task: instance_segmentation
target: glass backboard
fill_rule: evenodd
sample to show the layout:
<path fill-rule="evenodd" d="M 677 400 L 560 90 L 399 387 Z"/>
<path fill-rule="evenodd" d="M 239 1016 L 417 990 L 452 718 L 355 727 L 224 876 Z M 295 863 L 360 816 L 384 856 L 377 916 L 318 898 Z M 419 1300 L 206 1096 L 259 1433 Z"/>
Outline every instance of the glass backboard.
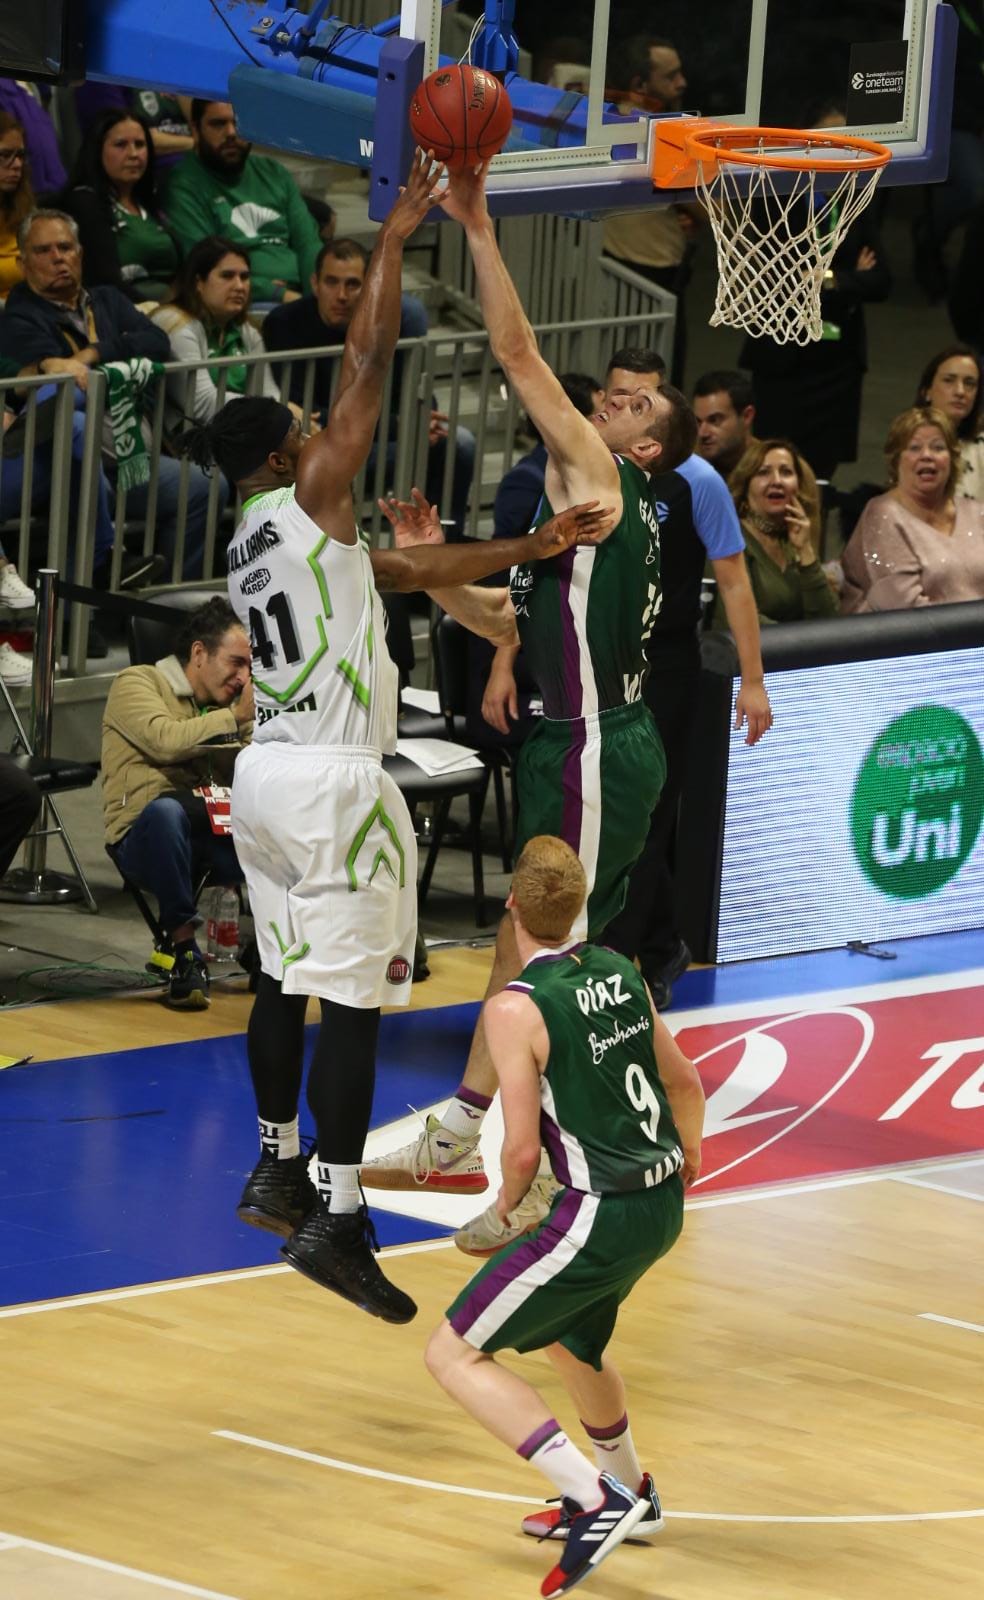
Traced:
<path fill-rule="evenodd" d="M 499 20 L 501 32 L 515 36 L 517 70 L 505 75 L 516 113 L 513 137 L 491 168 L 489 187 L 495 210 L 603 209 L 653 200 L 650 173 L 654 119 L 692 114 L 747 125 L 836 128 L 890 145 L 893 155 L 884 183 L 928 182 L 945 174 L 956 15 L 942 0 L 826 0 L 812 7 L 801 0 L 694 0 L 566 0 L 516 0 L 511 21 Z M 493 66 L 479 53 L 489 40 L 489 19 L 475 0 L 442 8 L 439 0 L 407 0 L 400 23 L 403 36 L 426 40 L 425 73 L 442 61 L 468 58 Z"/>

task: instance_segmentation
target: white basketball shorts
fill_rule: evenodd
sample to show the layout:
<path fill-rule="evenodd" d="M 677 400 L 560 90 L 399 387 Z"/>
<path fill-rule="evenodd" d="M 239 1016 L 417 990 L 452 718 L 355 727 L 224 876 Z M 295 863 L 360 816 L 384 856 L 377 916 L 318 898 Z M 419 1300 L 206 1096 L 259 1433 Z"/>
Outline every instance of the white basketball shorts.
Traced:
<path fill-rule="evenodd" d="M 416 930 L 417 861 L 415 837 L 404 797 L 382 766 L 379 752 L 358 747 L 314 747 L 271 741 L 250 746 L 236 759 L 232 795 L 232 836 L 248 888 L 263 972 L 281 982 L 284 993 L 312 995 L 360 1008 L 409 1003 Z"/>

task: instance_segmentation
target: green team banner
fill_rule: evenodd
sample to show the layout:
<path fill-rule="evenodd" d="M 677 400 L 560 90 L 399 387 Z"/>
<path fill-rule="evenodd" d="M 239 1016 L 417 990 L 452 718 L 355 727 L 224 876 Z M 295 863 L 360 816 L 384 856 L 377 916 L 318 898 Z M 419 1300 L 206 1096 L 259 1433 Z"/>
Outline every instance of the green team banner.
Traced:
<path fill-rule="evenodd" d="M 758 746 L 747 750 L 736 737 L 730 752 L 716 959 L 723 961 L 984 926 L 984 648 L 781 671 L 767 677 L 776 726 Z"/>

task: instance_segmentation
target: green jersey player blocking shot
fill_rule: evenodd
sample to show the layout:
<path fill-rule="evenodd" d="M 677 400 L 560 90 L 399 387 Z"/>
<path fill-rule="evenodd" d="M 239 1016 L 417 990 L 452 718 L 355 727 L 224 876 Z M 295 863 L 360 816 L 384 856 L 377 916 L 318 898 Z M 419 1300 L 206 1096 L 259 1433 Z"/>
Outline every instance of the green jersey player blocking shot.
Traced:
<path fill-rule="evenodd" d="M 227 403 L 207 426 L 184 435 L 180 445 L 203 466 L 217 465 L 237 485 L 243 517 L 228 547 L 229 599 L 251 637 L 256 718 L 253 741 L 236 762 L 232 799 L 232 838 L 248 885 L 262 967 L 246 1044 L 258 1113 L 261 1155 L 239 1201 L 239 1219 L 284 1237 L 283 1254 L 292 1267 L 351 1302 L 391 1323 L 408 1322 L 417 1308 L 380 1270 L 357 1178 L 372 1105 L 380 1004 L 407 1004 L 416 927 L 416 854 L 413 828 L 402 796 L 381 761 L 395 747 L 398 675 L 385 646 L 385 621 L 377 591 L 470 582 L 497 569 L 502 556 L 490 546 L 369 551 L 357 529 L 351 486 L 373 443 L 385 379 L 398 336 L 403 245 L 440 194 L 441 171 L 420 154 L 377 239 L 360 303 L 348 332 L 336 396 L 325 429 L 309 440 L 285 406 L 271 398 L 247 397 Z M 307 996 L 320 999 L 321 1023 L 306 1090 L 317 1133 L 317 1187 L 311 1182 L 298 1131 Z M 563 551 L 599 518 L 576 507 L 516 545 L 512 559 L 524 561 Z"/>
<path fill-rule="evenodd" d="M 493 1435 L 542 1471 L 562 1497 L 559 1505 L 534 1511 L 523 1522 L 524 1533 L 566 1542 L 562 1555 L 541 1586 L 542 1596 L 559 1596 L 577 1586 L 628 1535 L 647 1537 L 662 1528 L 661 1506 L 652 1479 L 641 1467 L 629 1425 L 623 1381 L 605 1355 L 622 1303 L 650 1266 L 672 1247 L 682 1227 L 684 1188 L 699 1176 L 704 1097 L 698 1076 L 655 1011 L 646 983 L 626 957 L 583 942 L 573 933 L 586 894 L 586 875 L 576 855 L 560 838 L 532 838 L 518 861 L 507 905 L 519 955 L 521 974 L 485 1006 L 486 1038 L 501 1090 L 505 1135 L 497 1213 L 505 1220 L 536 1177 L 543 1140 L 560 1187 L 546 1220 L 497 1254 L 458 1295 L 428 1343 L 426 1364 L 443 1389 Z M 493 1358 L 505 1350 L 546 1352 L 566 1387 L 593 1448 L 593 1462 L 573 1443 L 536 1390 Z"/>
<path fill-rule="evenodd" d="M 442 205 L 465 229 L 492 348 L 548 449 L 544 496 L 536 523 L 589 498 L 614 508 L 612 526 L 598 545 L 552 562 L 549 580 L 524 563 L 513 566 L 511 589 L 430 590 L 434 598 L 462 623 L 502 644 L 521 640 L 543 698 L 544 717 L 523 747 L 518 770 L 519 843 L 541 832 L 562 836 L 578 854 L 587 874 L 587 896 L 576 931 L 590 938 L 599 934 L 623 904 L 629 872 L 642 849 L 665 773 L 663 751 L 651 712 L 643 702 L 644 644 L 660 602 L 658 528 L 648 489 L 648 472 L 672 470 L 693 451 L 697 423 L 684 397 L 653 372 L 615 372 L 602 409 L 591 418 L 582 417 L 543 358 L 498 248 L 484 194 L 484 167 L 451 175 Z M 441 1120 L 431 1117 L 419 1139 L 362 1167 L 365 1187 L 476 1194 L 488 1188 L 477 1137 L 497 1085 L 480 1016 L 461 1084 Z M 504 1226 L 491 1209 L 456 1236 L 468 1253 L 489 1253 L 536 1219 L 536 1189 L 528 1213 Z M 411 503 L 389 502 L 398 541 L 441 538 L 434 510 L 416 492 Z M 518 973 L 518 956 L 509 917 L 500 924 L 487 1000 Z"/>

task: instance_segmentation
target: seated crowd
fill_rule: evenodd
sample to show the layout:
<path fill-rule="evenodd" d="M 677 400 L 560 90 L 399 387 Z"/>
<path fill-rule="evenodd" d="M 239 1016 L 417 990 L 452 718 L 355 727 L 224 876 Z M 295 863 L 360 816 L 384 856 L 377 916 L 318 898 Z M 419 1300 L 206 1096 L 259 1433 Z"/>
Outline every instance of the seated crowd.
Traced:
<path fill-rule="evenodd" d="M 52 158 L 31 96 L 0 97 L 0 372 L 4 390 L 0 525 L 17 524 L 26 486 L 21 378 L 68 377 L 75 383 L 68 526 L 82 494 L 87 390 L 93 368 L 105 369 L 114 382 L 95 482 L 93 584 L 127 588 L 164 574 L 188 580 L 202 576 L 208 520 L 231 504 L 232 485 L 171 453 L 169 441 L 188 423 L 209 421 L 227 401 L 251 392 L 281 398 L 313 429 L 326 420 L 340 369 L 339 354 L 364 289 L 369 254 L 360 240 L 335 236 L 332 208 L 302 196 L 288 170 L 241 139 L 231 104 L 101 88 L 78 104 L 81 141 L 69 174 Z M 638 960 L 661 1010 L 690 955 L 672 920 L 673 838 L 699 663 L 698 623 L 732 631 L 742 679 L 737 701 L 753 744 L 771 724 L 759 650 L 760 626 L 984 598 L 984 389 L 981 359 L 971 345 L 954 342 L 929 360 L 887 436 L 885 482 L 853 497 L 830 491 L 831 463 L 850 459 L 851 445 L 817 434 L 816 454 L 783 397 L 797 379 L 753 349 L 746 371 L 710 370 L 691 386 L 697 444 L 677 469 L 649 479 L 661 537 L 662 608 L 653 619 L 646 689 L 666 753 L 667 781 L 623 911 L 605 931 L 605 943 Z M 208 1004 L 208 970 L 197 941 L 196 886 L 205 867 L 224 886 L 242 881 L 232 841 L 213 832 L 200 786 L 230 781 L 236 753 L 249 740 L 253 709 L 249 642 L 225 599 L 212 599 L 190 614 L 172 656 L 119 673 L 106 702 L 102 754 L 106 842 L 122 873 L 156 897 L 161 929 L 175 956 L 169 1003 L 186 1008 Z M 539 692 L 518 648 L 469 639 L 466 737 L 512 754 L 534 725 Z M 449 422 L 430 395 L 424 495 L 435 504 L 448 492 L 447 538 L 464 538 L 477 446 L 467 429 L 449 439 Z M 602 374 L 566 373 L 560 381 L 577 408 L 587 416 L 667 374 L 657 350 L 616 349 Z M 504 475 L 494 501 L 493 538 L 527 530 L 543 493 L 547 449 L 529 426 L 531 449 Z M 875 239 L 856 242 L 828 294 L 846 328 L 862 302 L 888 292 Z M 392 485 L 406 369 L 398 351 L 369 473 Z M 55 477 L 51 440 L 40 429 L 31 461 L 31 509 L 47 506 Z M 0 544 L 0 613 L 26 614 L 31 591 Z M 30 681 L 27 656 L 0 641 L 0 676 L 11 685 Z M 404 294 L 399 337 L 420 338 L 429 326 L 424 305 Z M 113 501 L 119 492 L 140 543 L 119 557 Z M 840 511 L 841 559 L 825 547 L 830 508 Z M 38 799 L 20 785 L 17 827 L 30 825 Z M 161 403 L 164 433 L 155 437 L 149 418 Z M 816 389 L 817 415 L 832 402 Z M 0 859 L 17 846 L 0 838 Z"/>
<path fill-rule="evenodd" d="M 694 386 L 693 403 L 698 422 L 697 452 L 727 479 L 745 535 L 745 557 L 761 623 L 772 623 L 984 598 L 984 428 L 981 418 L 984 370 L 980 356 L 969 345 L 953 344 L 929 360 L 916 389 L 914 405 L 893 418 L 885 444 L 886 492 L 870 494 L 854 524 L 842 528 L 845 543 L 841 559 L 822 563 L 821 492 L 809 461 L 789 438 L 756 439 L 752 385 L 741 371 L 705 373 Z M 726 625 L 720 597 L 714 607 L 714 626 Z"/>
<path fill-rule="evenodd" d="M 334 213 L 324 200 L 305 196 L 280 161 L 255 153 L 239 133 L 232 104 L 87 83 L 75 91 L 78 151 L 66 166 L 49 114 L 26 86 L 0 79 L 0 379 L 68 375 L 76 382 L 69 501 L 70 529 L 81 493 L 87 378 L 94 366 L 118 371 L 95 484 L 94 584 L 108 585 L 117 538 L 114 499 L 121 489 L 132 547 L 122 553 L 118 581 L 124 589 L 166 574 L 190 580 L 202 574 L 206 526 L 228 506 L 232 489 L 172 456 L 169 441 L 187 422 L 206 420 L 227 398 L 249 392 L 280 394 L 316 429 L 330 407 L 341 347 L 364 284 L 368 253 L 360 240 L 334 237 Z M 895 418 L 888 435 L 885 493 L 864 495 L 866 506 L 828 491 L 841 508 L 842 560 L 824 560 L 824 485 L 816 482 L 834 457 L 821 437 L 804 441 L 802 415 L 790 416 L 765 382 L 762 351 L 748 352 L 750 373 L 707 372 L 692 387 L 699 432 L 697 454 L 725 479 L 733 497 L 759 619 L 769 623 L 984 596 L 981 521 L 984 488 L 981 359 L 970 345 L 954 343 L 929 360 L 915 388 L 914 408 Z M 475 462 L 475 439 L 458 427 L 448 473 L 448 421 L 431 397 L 424 494 L 434 502 L 449 488 L 449 537 L 463 538 Z M 13 384 L 4 397 L 0 524 L 15 525 L 25 495 L 22 413 L 25 393 Z M 496 654 L 470 717 L 508 736 L 516 699 L 513 664 Z M 874 235 L 837 269 L 836 293 L 877 300 L 888 288 Z M 44 512 L 52 492 L 52 451 L 42 427 L 34 444 L 29 485 L 32 512 Z M 393 481 L 403 368 L 398 353 L 381 438 L 384 483 Z M 504 481 L 493 517 L 497 535 L 515 480 L 524 517 L 537 476 L 537 446 Z M 31 593 L 13 561 L 0 550 L 0 608 L 28 610 Z M 187 372 L 169 372 L 159 450 L 150 429 L 160 363 L 187 363 Z M 420 337 L 428 328 L 424 305 L 404 294 L 400 338 Z M 0 643 L 0 674 L 11 684 L 30 680 L 28 657 Z M 789 436 L 762 437 L 762 405 L 773 421 L 788 416 Z M 725 595 L 717 593 L 712 625 L 727 626 Z M 140 530 L 152 500 L 153 534 Z M 252 367 L 268 351 L 279 360 Z M 39 404 L 57 391 L 37 390 Z"/>
<path fill-rule="evenodd" d="M 50 115 L 28 86 L 0 79 L 0 380 L 5 380 L 0 517 L 12 544 L 26 494 L 33 518 L 46 512 L 52 489 L 52 427 L 38 426 L 27 466 L 24 458 L 28 388 L 15 385 L 18 378 L 64 375 L 75 380 L 69 513 L 71 564 L 81 488 L 89 371 L 115 367 L 130 423 L 129 442 L 107 423 L 95 485 L 93 583 L 108 585 L 121 506 L 128 530 L 117 583 L 123 589 L 163 576 L 201 577 L 206 525 L 229 503 L 231 485 L 215 484 L 171 453 L 171 439 L 187 424 L 208 419 L 226 399 L 248 392 L 284 395 L 300 419 L 307 362 L 251 363 L 265 353 L 264 318 L 269 324 L 269 347 L 283 353 L 341 346 L 362 289 L 369 252 L 354 239 L 332 244 L 335 213 L 322 197 L 303 196 L 287 169 L 240 138 L 232 105 L 90 83 L 74 91 L 78 152 L 67 171 Z M 456 536 L 462 536 L 474 466 L 474 436 L 458 428 L 450 481 L 450 510 Z M 431 403 L 426 491 L 440 499 L 449 447 L 447 420 Z M 336 362 L 328 355 L 310 364 L 309 427 L 316 429 L 328 410 Z M 32 592 L 0 545 L 0 609 L 30 609 Z M 0 674 L 11 685 L 31 681 L 30 656 L 1 643 Z M 155 440 L 151 425 L 160 363 L 187 363 L 188 372 L 167 374 L 163 432 Z M 423 303 L 404 295 L 401 337 L 420 337 L 429 326 Z M 391 484 L 401 388 L 395 371 L 383 479 Z M 34 388 L 37 409 L 53 419 L 57 387 Z M 97 628 L 90 629 L 90 654 L 106 653 Z M 150 496 L 155 504 L 154 528 L 143 529 Z M 106 415 L 116 417 L 116 389 Z"/>

